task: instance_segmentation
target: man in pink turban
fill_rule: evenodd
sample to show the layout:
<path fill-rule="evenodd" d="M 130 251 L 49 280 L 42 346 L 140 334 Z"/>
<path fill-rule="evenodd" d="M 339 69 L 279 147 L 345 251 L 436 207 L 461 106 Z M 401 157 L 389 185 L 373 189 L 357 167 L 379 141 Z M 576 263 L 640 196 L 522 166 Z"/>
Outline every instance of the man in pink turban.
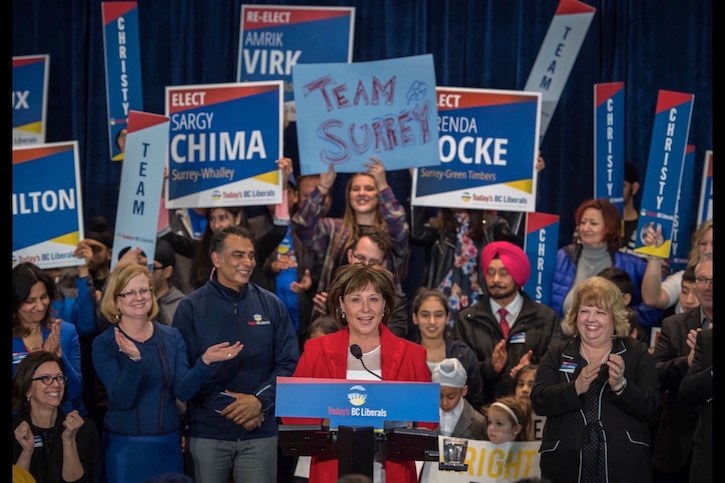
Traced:
<path fill-rule="evenodd" d="M 484 397 L 486 403 L 490 403 L 500 396 L 513 394 L 515 390 L 515 376 L 519 369 L 525 365 L 539 362 L 550 343 L 558 341 L 562 336 L 559 318 L 551 308 L 535 301 L 522 290 L 530 275 L 531 265 L 525 252 L 517 245 L 503 240 L 487 244 L 481 253 L 481 265 L 486 285 L 486 292 L 476 304 L 460 312 L 451 336 L 461 340 L 471 347 L 482 362 L 482 373 L 484 380 Z"/>

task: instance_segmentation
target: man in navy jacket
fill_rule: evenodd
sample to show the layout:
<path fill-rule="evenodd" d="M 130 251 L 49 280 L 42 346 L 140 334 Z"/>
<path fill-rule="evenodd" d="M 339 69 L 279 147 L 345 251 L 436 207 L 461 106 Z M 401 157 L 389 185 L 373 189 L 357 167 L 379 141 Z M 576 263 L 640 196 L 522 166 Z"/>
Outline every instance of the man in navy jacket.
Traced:
<path fill-rule="evenodd" d="M 292 376 L 299 357 L 297 338 L 287 309 L 277 296 L 248 281 L 256 265 L 253 236 L 243 228 L 235 226 L 213 233 L 210 243 L 210 256 L 215 269 L 212 279 L 181 301 L 174 316 L 173 325 L 183 334 L 190 362 L 195 360 L 211 345 L 224 340 L 241 341 L 244 347 L 239 355 L 225 363 L 228 367 L 217 370 L 189 404 L 190 437 L 188 447 L 192 457 L 196 483 L 227 481 L 244 482 L 276 482 L 277 430 L 274 408 L 277 376 Z"/>

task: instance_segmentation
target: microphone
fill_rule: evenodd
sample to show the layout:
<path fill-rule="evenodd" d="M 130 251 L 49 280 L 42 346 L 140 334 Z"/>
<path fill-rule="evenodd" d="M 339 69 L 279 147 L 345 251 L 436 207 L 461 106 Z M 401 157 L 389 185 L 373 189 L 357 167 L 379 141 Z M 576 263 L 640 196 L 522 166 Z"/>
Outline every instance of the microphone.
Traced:
<path fill-rule="evenodd" d="M 383 378 L 374 372 L 368 369 L 365 364 L 363 360 L 363 354 L 360 346 L 356 344 L 352 344 L 350 347 L 350 352 L 354 357 L 360 361 L 364 369 L 368 372 L 373 375 L 378 379 L 383 380 Z"/>

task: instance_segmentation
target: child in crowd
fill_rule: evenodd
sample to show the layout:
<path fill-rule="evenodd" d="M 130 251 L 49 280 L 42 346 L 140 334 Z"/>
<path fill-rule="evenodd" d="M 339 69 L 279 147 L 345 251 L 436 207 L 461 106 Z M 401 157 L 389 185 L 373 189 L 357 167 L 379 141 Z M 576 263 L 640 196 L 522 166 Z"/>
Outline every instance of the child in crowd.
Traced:
<path fill-rule="evenodd" d="M 530 395 L 535 381 L 538 365 L 536 364 L 530 364 L 521 368 L 517 373 L 515 380 L 516 384 L 515 389 L 515 397 L 530 401 Z M 533 441 L 541 440 L 541 436 L 543 431 L 543 426 L 546 418 L 535 414 L 532 408 L 530 430 L 526 440 Z"/>
<path fill-rule="evenodd" d="M 515 388 L 515 396 L 519 398 L 529 398 L 534 384 L 538 365 L 534 364 L 530 364 L 521 368 L 517 373 L 515 380 L 516 383 Z"/>
<path fill-rule="evenodd" d="M 310 324 L 307 339 L 312 339 L 317 337 L 335 332 L 340 329 L 340 328 L 334 316 L 321 314 L 316 317 Z"/>
<path fill-rule="evenodd" d="M 468 392 L 467 380 L 468 376 L 466 370 L 457 358 L 448 358 L 437 364 L 431 374 L 431 380 L 440 384 L 440 425 L 438 429 L 441 435 L 480 440 L 486 440 L 486 419 L 480 412 L 476 411 L 464 397 Z"/>
<path fill-rule="evenodd" d="M 673 309 L 672 313 L 678 313 L 685 312 L 699 306 L 700 303 L 696 295 L 696 284 L 695 267 L 691 266 L 683 272 L 678 301 L 682 312 L 677 312 L 677 308 Z M 670 315 L 668 312 L 666 315 Z"/>
<path fill-rule="evenodd" d="M 488 439 L 494 444 L 498 444 L 517 441 L 526 441 L 530 440 L 530 431 L 532 416 L 532 408 L 530 400 L 525 398 L 519 398 L 515 396 L 502 396 L 490 405 L 486 416 L 488 421 L 487 432 Z"/>

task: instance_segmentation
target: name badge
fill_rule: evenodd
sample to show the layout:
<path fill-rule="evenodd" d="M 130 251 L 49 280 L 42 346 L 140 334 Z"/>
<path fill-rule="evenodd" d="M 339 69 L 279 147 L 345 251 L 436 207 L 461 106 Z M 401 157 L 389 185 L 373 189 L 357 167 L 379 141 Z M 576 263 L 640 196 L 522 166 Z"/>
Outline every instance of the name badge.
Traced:
<path fill-rule="evenodd" d="M 524 332 L 520 332 L 513 334 L 509 339 L 509 343 L 516 344 L 520 344 L 525 343 L 526 337 L 526 333 Z"/>
<path fill-rule="evenodd" d="M 572 362 L 562 362 L 561 366 L 560 367 L 560 372 L 569 373 L 569 374 L 574 373 L 575 369 L 576 371 L 577 364 Z"/>

